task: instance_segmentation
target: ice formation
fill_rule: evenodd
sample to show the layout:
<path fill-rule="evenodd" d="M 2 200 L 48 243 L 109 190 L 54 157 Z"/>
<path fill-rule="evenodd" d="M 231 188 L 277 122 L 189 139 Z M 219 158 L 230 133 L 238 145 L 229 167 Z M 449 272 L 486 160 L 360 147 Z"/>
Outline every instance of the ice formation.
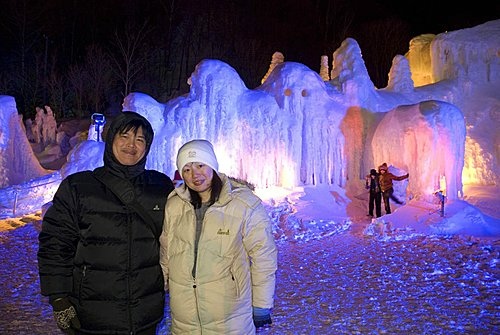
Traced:
<path fill-rule="evenodd" d="M 333 54 L 330 80 L 326 81 L 316 72 L 299 63 L 280 61 L 273 56 L 272 70 L 255 90 L 247 88 L 237 73 L 229 64 L 213 59 L 202 60 L 195 68 L 189 80 L 191 87 L 188 94 L 163 103 L 143 93 L 133 92 L 123 100 L 123 110 L 137 111 L 149 119 L 153 125 L 155 136 L 147 166 L 174 176 L 176 153 L 181 144 L 193 138 L 204 138 L 213 142 L 220 162 L 220 171 L 244 179 L 261 188 L 273 186 L 288 187 L 325 184 L 355 192 L 368 170 L 386 161 L 396 172 L 411 173 L 407 188 L 400 191 L 410 197 L 425 198 L 444 185 L 450 199 L 461 197 L 462 183 L 496 184 L 500 182 L 498 159 L 500 106 L 498 94 L 500 83 L 500 61 L 497 55 L 500 42 L 500 19 L 475 27 L 413 40 L 407 61 L 399 55 L 395 56 L 389 75 L 389 86 L 378 90 L 370 80 L 357 41 L 347 38 Z M 2 122 L 0 170 L 3 185 L 26 182 L 48 173 L 36 163 L 11 96 L 0 99 L 1 118 L 10 121 Z M 101 164 L 102 142 L 84 141 L 71 150 L 60 177 L 84 169 L 91 169 Z M 5 198 L 0 195 L 1 207 L 8 208 L 12 204 L 4 204 Z M 52 191 L 44 190 L 49 197 Z"/>

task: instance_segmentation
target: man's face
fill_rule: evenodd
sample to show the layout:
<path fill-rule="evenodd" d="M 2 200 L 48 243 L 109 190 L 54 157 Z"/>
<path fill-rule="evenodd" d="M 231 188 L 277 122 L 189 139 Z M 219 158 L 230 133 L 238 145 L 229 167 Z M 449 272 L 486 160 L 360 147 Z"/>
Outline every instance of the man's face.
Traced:
<path fill-rule="evenodd" d="M 141 128 L 140 126 L 135 134 L 135 129 L 131 129 L 125 133 L 117 133 L 114 138 L 112 147 L 115 158 L 123 165 L 131 166 L 136 164 L 144 157 L 146 149 L 146 140 L 143 134 L 142 126 Z"/>

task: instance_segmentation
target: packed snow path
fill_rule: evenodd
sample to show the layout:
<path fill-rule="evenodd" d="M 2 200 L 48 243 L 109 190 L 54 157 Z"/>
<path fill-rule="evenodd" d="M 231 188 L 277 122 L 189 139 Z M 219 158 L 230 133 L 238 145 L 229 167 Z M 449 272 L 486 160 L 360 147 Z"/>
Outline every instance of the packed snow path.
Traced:
<path fill-rule="evenodd" d="M 402 241 L 381 241 L 362 234 L 363 228 L 359 223 L 353 225 L 349 231 L 321 239 L 304 242 L 279 242 L 279 265 L 275 308 L 273 312 L 273 325 L 266 329 L 259 330 L 259 334 L 280 335 L 295 334 L 447 334 L 480 334 L 489 335 L 499 332 L 500 311 L 498 304 L 500 272 L 498 267 L 500 240 L 462 237 L 417 237 Z M 9 231 L 0 232 L 0 252 L 2 259 L 0 270 L 0 334 L 32 335 L 59 334 L 46 298 L 40 297 L 36 258 L 38 233 L 40 228 L 40 221 L 33 221 Z M 169 322 L 168 316 L 162 324 L 158 334 L 167 334 Z"/>

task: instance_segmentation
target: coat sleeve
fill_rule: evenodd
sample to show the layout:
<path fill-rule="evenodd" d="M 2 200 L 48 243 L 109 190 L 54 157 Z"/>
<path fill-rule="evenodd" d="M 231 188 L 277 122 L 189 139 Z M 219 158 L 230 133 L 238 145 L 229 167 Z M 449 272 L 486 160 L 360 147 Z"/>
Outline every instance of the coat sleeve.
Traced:
<path fill-rule="evenodd" d="M 246 219 L 245 230 L 243 240 L 244 245 L 250 259 L 251 265 L 250 264 L 252 287 L 252 304 L 254 307 L 267 308 L 272 308 L 274 303 L 275 284 L 276 280 L 277 262 L 277 249 L 273 235 L 271 221 L 264 207 L 260 201 L 249 211 L 249 215 Z"/>
<path fill-rule="evenodd" d="M 397 176 L 393 175 L 393 179 L 399 181 L 401 181 L 407 179 L 409 176 L 409 174 L 405 174 L 407 175 Z"/>
<path fill-rule="evenodd" d="M 72 290 L 73 262 L 78 241 L 79 235 L 74 197 L 71 190 L 70 182 L 65 178 L 61 183 L 53 199 L 52 204 L 43 217 L 41 232 L 39 234 L 39 248 L 37 254 L 41 289 L 41 294 L 46 296 L 57 295 L 69 295 Z"/>

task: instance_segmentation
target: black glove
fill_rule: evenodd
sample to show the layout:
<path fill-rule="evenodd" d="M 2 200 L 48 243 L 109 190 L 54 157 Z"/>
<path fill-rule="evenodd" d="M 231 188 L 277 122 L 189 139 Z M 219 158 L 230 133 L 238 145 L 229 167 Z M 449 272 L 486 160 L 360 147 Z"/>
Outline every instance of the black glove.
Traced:
<path fill-rule="evenodd" d="M 270 313 L 270 309 L 266 308 L 253 307 L 253 321 L 256 328 L 259 328 L 268 325 L 272 324 L 271 316 Z"/>
<path fill-rule="evenodd" d="M 51 302 L 53 309 L 54 318 L 56 322 L 58 327 L 66 334 L 73 335 L 75 334 L 75 329 L 80 329 L 81 326 L 74 307 L 70 302 L 68 298 L 64 297 L 65 298 L 58 298 Z"/>

